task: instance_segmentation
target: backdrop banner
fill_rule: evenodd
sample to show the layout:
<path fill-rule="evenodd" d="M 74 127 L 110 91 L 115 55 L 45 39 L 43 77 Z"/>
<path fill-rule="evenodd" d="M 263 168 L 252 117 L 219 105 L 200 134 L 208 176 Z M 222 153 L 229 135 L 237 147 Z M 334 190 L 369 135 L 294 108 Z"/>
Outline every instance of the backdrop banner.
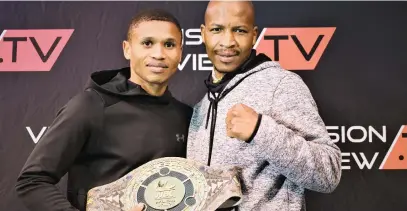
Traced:
<path fill-rule="evenodd" d="M 318 105 L 319 111 L 332 138 L 342 150 L 342 179 L 336 190 L 330 194 L 322 194 L 310 191 L 306 192 L 307 210 L 314 211 L 407 211 L 406 193 L 407 187 L 407 29 L 407 2 L 254 2 L 259 35 L 255 48 L 281 64 L 285 68 L 300 75 L 310 89 Z M 183 29 L 184 49 L 178 73 L 171 79 L 170 88 L 176 98 L 192 106 L 205 95 L 204 80 L 212 69 L 211 63 L 208 59 L 200 35 L 200 26 L 203 22 L 207 1 L 189 2 L 95 2 L 0 2 L 0 202 L 0 210 L 15 211 L 27 211 L 17 197 L 14 188 L 17 177 L 29 154 L 44 134 L 58 111 L 69 99 L 82 90 L 91 73 L 99 70 L 120 68 L 129 65 L 123 56 L 122 45 L 130 20 L 138 11 L 148 8 L 164 8 L 173 13 L 179 20 Z M 61 191 L 65 191 L 66 175 L 59 184 Z"/>

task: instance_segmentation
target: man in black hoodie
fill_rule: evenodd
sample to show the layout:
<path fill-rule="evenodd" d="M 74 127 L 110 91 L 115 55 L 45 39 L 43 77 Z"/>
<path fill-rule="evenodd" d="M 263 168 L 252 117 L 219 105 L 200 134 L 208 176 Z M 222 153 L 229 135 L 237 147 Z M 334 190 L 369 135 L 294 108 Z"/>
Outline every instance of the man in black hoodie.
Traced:
<path fill-rule="evenodd" d="M 115 181 L 146 162 L 163 157 L 185 157 L 187 136 L 192 109 L 173 98 L 168 90 L 168 80 L 176 71 L 181 58 L 182 50 L 182 37 L 181 28 L 175 17 L 165 11 L 153 10 L 141 13 L 133 19 L 130 25 L 127 38 L 123 43 L 124 57 L 130 61 L 130 67 L 117 70 L 107 70 L 93 73 L 84 91 L 75 96 L 58 113 L 56 118 L 42 138 L 37 144 L 29 157 L 18 178 L 16 189 L 19 197 L 27 208 L 32 211 L 86 210 L 86 195 L 89 189 Z M 68 172 L 67 199 L 55 185 Z"/>

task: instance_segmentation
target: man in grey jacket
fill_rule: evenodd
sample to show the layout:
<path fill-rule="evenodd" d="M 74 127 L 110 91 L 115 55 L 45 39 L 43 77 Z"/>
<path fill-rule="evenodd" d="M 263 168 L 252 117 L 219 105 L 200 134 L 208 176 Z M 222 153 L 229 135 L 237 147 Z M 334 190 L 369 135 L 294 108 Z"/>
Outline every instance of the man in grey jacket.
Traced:
<path fill-rule="evenodd" d="M 236 210 L 264 210 L 305 211 L 304 189 L 326 193 L 332 192 L 337 186 L 341 177 L 341 159 L 340 150 L 331 140 L 309 89 L 298 75 L 292 72 L 282 69 L 278 63 L 272 61 L 263 54 L 256 55 L 256 51 L 252 49 L 256 41 L 258 30 L 254 23 L 254 8 L 250 2 L 224 2 L 214 1 L 209 3 L 205 15 L 205 24 L 201 26 L 201 34 L 205 44 L 207 53 L 214 66 L 214 70 L 205 82 L 208 89 L 207 95 L 195 106 L 189 130 L 187 157 L 213 166 L 231 167 L 236 166 L 240 169 L 240 178 L 242 183 L 243 201 Z"/>

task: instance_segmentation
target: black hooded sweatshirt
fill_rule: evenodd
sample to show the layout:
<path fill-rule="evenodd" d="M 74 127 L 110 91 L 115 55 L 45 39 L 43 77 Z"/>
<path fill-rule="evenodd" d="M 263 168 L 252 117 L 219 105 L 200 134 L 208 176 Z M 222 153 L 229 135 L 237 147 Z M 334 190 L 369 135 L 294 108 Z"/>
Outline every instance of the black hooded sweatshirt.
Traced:
<path fill-rule="evenodd" d="M 176 100 L 167 89 L 163 96 L 157 97 L 149 95 L 139 86 L 128 81 L 130 74 L 130 68 L 124 68 L 119 70 L 107 70 L 93 73 L 84 91 L 73 98 L 58 112 L 56 118 L 33 150 L 19 176 L 16 187 L 17 194 L 27 208 L 31 211 L 85 210 L 87 191 L 91 188 L 113 182 L 146 162 L 163 157 L 185 157 L 187 136 L 189 124 L 192 113 L 192 108 Z M 68 173 L 67 197 L 55 186 L 66 173 Z"/>

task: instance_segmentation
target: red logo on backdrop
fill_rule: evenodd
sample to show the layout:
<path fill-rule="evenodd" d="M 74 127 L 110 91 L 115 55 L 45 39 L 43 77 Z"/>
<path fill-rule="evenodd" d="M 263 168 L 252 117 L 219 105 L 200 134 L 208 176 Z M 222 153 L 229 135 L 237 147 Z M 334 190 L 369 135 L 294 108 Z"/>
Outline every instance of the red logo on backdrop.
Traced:
<path fill-rule="evenodd" d="M 291 70 L 314 70 L 326 48 L 336 29 L 336 27 L 305 27 L 301 28 L 295 27 L 297 28 L 264 28 L 261 33 L 254 47 L 258 53 L 263 53 L 270 57 L 273 61 L 277 61 L 284 69 Z"/>
<path fill-rule="evenodd" d="M 384 159 L 381 164 L 380 169 L 385 170 L 393 170 L 402 169 L 406 170 L 407 168 L 407 156 L 406 152 L 407 146 L 407 125 L 402 125 L 393 142 Z"/>
<path fill-rule="evenodd" d="M 70 38 L 74 30 L 72 29 L 39 29 L 37 30 L 4 30 L 0 35 L 0 71 L 50 71 L 52 67 Z"/>

